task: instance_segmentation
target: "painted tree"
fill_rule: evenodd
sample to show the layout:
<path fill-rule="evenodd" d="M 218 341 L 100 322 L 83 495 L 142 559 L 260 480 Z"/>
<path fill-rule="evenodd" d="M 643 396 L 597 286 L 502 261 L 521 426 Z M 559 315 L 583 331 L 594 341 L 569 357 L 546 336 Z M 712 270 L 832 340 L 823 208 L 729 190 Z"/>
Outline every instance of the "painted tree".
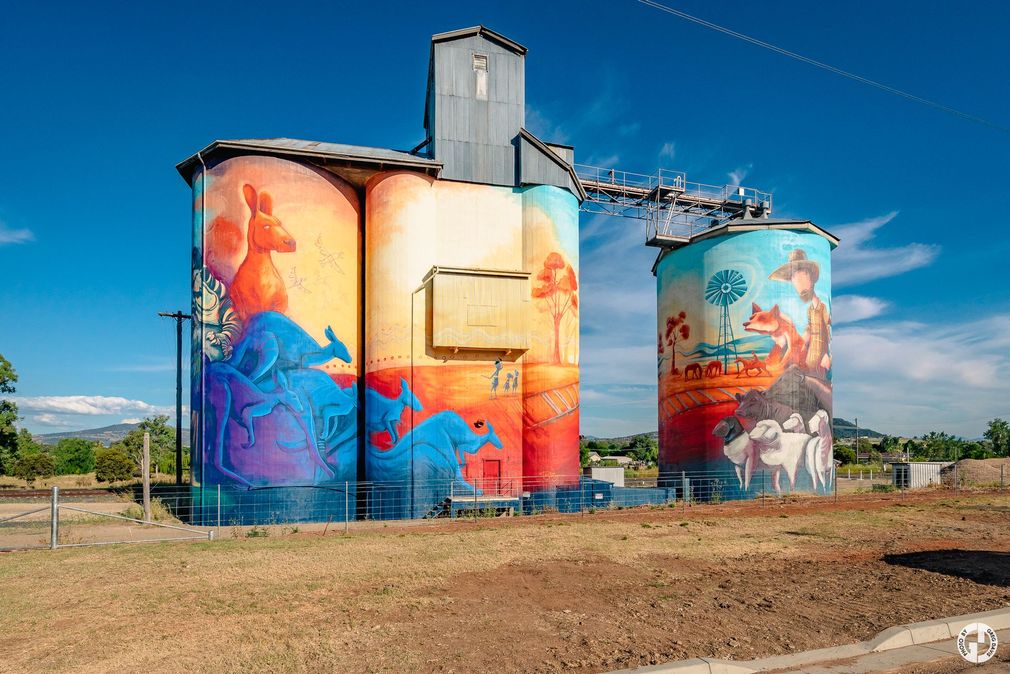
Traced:
<path fill-rule="evenodd" d="M 675 316 L 668 316 L 666 322 L 666 329 L 665 334 L 666 344 L 670 346 L 671 369 L 670 374 L 678 374 L 679 370 L 676 366 L 676 345 L 679 339 L 688 339 L 690 335 L 690 327 L 686 321 L 686 313 L 682 311 Z"/>
<path fill-rule="evenodd" d="M 578 310 L 578 282 L 573 268 L 558 252 L 551 252 L 545 260 L 543 267 L 536 276 L 538 283 L 532 290 L 533 298 L 541 301 L 541 307 L 551 314 L 553 321 L 554 340 L 553 355 L 553 362 L 561 363 L 560 346 L 560 327 L 563 319 L 567 314 L 575 315 Z"/>

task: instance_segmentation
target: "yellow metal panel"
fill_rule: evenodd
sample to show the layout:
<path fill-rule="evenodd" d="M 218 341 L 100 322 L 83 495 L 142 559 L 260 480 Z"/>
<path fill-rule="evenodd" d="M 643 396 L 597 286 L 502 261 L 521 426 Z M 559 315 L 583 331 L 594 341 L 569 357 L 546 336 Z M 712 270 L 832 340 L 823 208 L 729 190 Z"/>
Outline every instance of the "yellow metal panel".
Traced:
<path fill-rule="evenodd" d="M 529 305 L 528 278 L 523 274 L 510 273 L 498 274 L 492 271 L 472 270 L 455 270 L 448 272 L 438 270 L 433 277 L 432 345 L 437 348 L 519 351 L 529 349 L 526 318 Z"/>

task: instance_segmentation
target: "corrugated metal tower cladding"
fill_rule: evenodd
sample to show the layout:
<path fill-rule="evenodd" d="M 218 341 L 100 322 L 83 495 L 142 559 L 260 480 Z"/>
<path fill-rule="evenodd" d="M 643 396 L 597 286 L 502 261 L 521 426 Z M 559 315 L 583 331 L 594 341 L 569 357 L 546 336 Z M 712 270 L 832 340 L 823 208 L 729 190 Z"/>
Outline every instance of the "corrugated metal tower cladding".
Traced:
<path fill-rule="evenodd" d="M 270 508 L 291 510 L 276 516 L 325 518 L 334 504 L 303 489 L 366 479 L 365 496 L 348 500 L 354 516 L 389 517 L 424 516 L 454 496 L 478 494 L 515 505 L 530 492 L 557 494 L 578 480 L 578 204 L 586 197 L 573 169 L 574 149 L 542 142 L 524 128 L 525 47 L 480 26 L 432 36 L 424 118 L 425 142 L 413 152 L 290 139 L 216 141 L 177 167 L 194 189 L 194 342 L 192 415 L 195 481 L 200 488 L 215 485 L 294 489 L 287 497 L 274 490 Z M 247 398 L 265 394 L 254 421 L 234 407 L 237 391 Z M 237 514 L 259 503 L 255 488 L 228 505 Z M 299 436 L 316 439 L 294 450 Z"/>
<path fill-rule="evenodd" d="M 443 179 L 512 186 L 517 184 L 515 138 L 524 124 L 524 106 L 525 48 L 486 32 L 472 34 L 463 31 L 435 36 L 432 42 L 424 127 L 431 141 L 431 151 L 435 159 L 443 162 Z"/>
<path fill-rule="evenodd" d="M 542 142 L 525 129 L 525 62 L 526 48 L 484 27 L 477 27 L 435 35 L 432 40 L 424 121 L 431 156 L 444 165 L 439 178 L 500 186 L 537 185 L 553 185 L 565 188 L 584 199 L 584 192 L 572 169 L 574 150 L 569 146 Z"/>

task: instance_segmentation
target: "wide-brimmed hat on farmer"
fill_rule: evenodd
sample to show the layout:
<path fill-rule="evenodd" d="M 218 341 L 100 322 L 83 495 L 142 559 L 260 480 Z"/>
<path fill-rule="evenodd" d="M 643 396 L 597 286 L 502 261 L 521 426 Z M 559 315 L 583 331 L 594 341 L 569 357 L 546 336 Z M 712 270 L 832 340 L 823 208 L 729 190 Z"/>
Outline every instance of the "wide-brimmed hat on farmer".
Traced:
<path fill-rule="evenodd" d="M 797 248 L 790 251 L 789 256 L 789 261 L 776 269 L 769 277 L 772 280 L 784 281 L 788 282 L 797 271 L 803 270 L 808 272 L 813 283 L 816 283 L 819 278 L 819 265 L 815 262 L 809 259 L 803 249 Z"/>

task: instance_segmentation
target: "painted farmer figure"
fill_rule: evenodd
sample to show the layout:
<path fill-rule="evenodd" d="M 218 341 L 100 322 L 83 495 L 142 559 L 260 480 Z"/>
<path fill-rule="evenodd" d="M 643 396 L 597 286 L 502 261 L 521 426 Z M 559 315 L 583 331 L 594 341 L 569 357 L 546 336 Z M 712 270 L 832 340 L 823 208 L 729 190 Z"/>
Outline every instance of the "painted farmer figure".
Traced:
<path fill-rule="evenodd" d="M 804 369 L 812 375 L 825 379 L 831 366 L 831 358 L 829 350 L 830 334 L 830 315 L 828 307 L 818 298 L 814 287 L 819 278 L 819 266 L 815 261 L 808 259 L 804 250 L 797 248 L 789 252 L 789 261 L 778 268 L 768 277 L 773 280 L 791 282 L 802 301 L 809 304 L 807 311 L 807 326 L 804 335 L 806 350 Z"/>

